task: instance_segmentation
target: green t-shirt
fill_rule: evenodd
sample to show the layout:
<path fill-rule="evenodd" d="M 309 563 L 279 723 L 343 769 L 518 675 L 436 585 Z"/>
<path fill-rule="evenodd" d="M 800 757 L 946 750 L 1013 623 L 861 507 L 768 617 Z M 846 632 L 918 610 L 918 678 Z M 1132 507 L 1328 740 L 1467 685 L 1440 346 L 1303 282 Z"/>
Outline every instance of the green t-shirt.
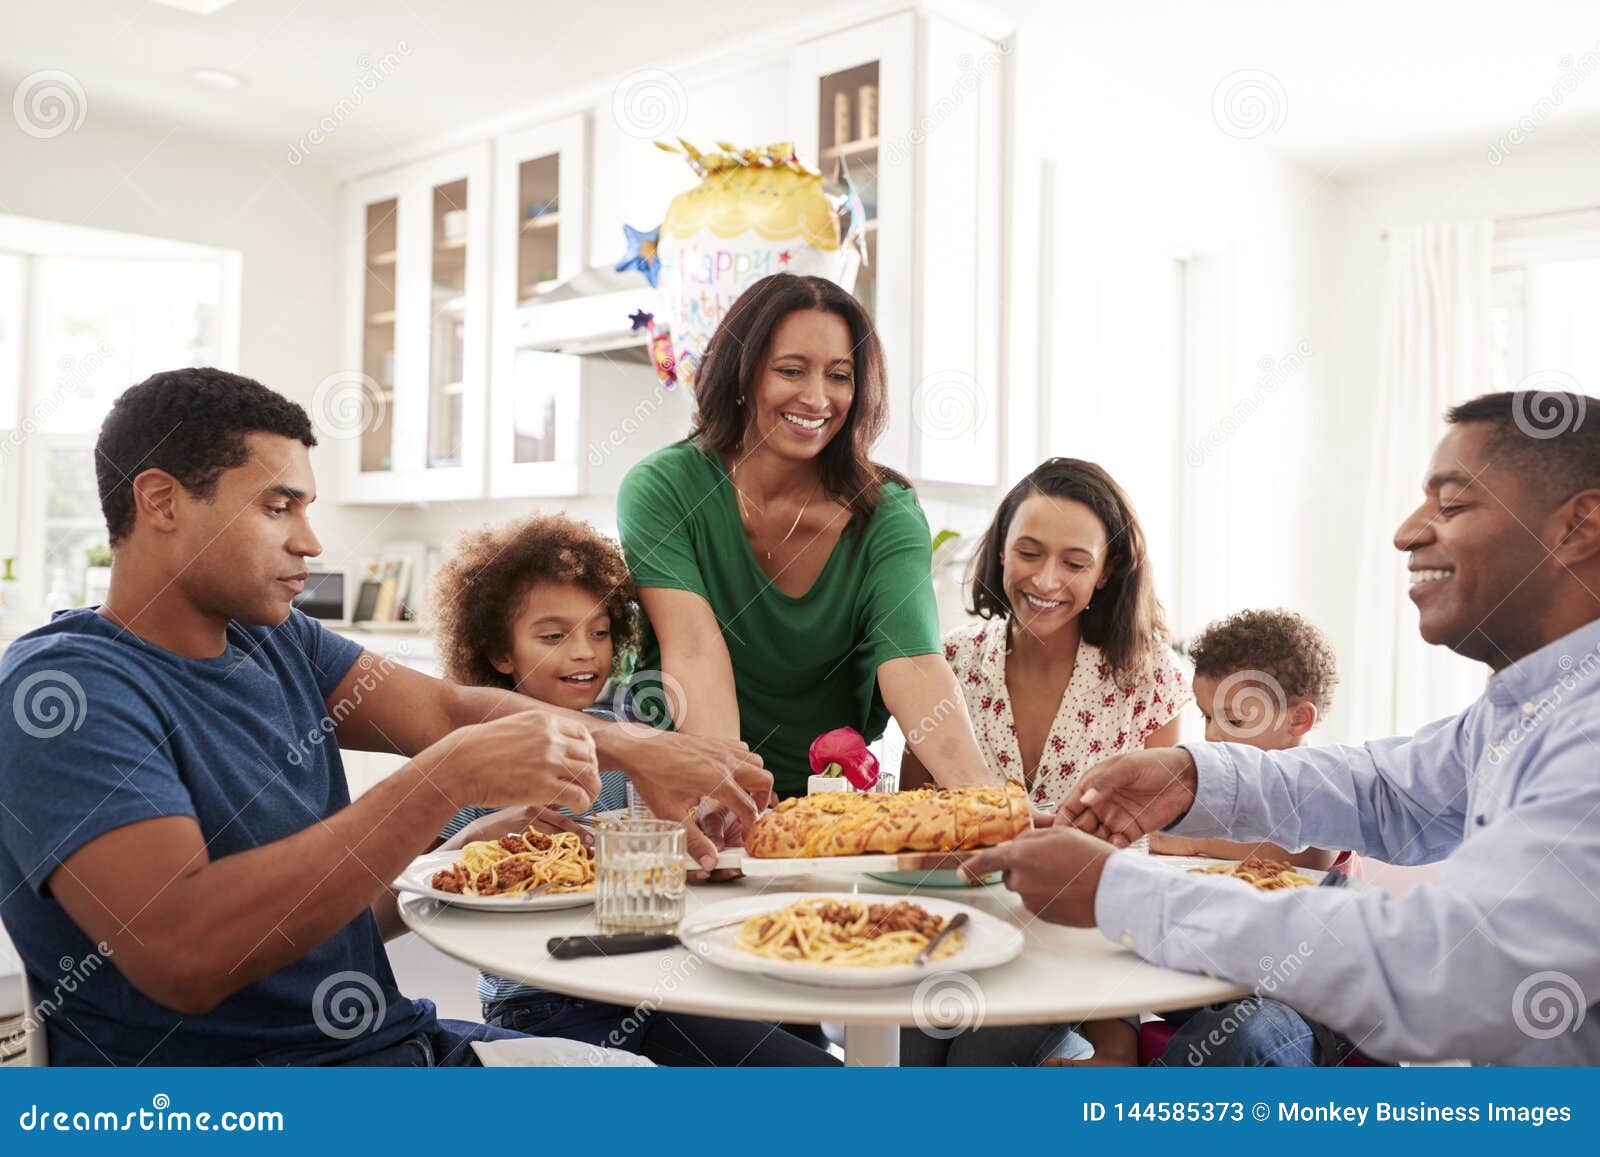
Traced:
<path fill-rule="evenodd" d="M 667 446 L 635 465 L 624 479 L 618 497 L 618 523 L 623 546 L 638 587 L 680 589 L 704 596 L 715 613 L 731 657 L 744 741 L 760 755 L 784 796 L 805 792 L 808 748 L 818 733 L 852 725 L 870 741 L 882 735 L 889 714 L 877 690 L 877 666 L 890 659 L 940 652 L 941 642 L 931 576 L 931 544 L 927 521 L 912 489 L 886 481 L 879 504 L 861 532 L 845 530 L 810 590 L 797 598 L 784 593 L 760 568 L 743 529 L 732 484 L 720 459 L 687 442 Z M 654 633 L 647 626 L 639 670 L 658 670 L 661 654 Z"/>

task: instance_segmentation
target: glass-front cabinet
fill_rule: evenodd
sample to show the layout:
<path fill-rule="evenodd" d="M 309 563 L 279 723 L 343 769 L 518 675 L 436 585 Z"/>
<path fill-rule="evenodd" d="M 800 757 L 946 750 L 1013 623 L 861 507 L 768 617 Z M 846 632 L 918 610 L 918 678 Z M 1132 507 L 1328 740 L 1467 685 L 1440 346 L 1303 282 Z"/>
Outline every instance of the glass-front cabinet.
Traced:
<path fill-rule="evenodd" d="M 313 397 L 313 419 L 323 440 L 344 442 L 344 500 L 385 503 L 479 497 L 485 490 L 485 430 L 488 399 L 489 250 L 489 146 L 485 143 L 354 182 L 347 189 L 346 213 L 350 266 L 348 297 L 353 314 L 343 366 L 320 382 Z"/>
<path fill-rule="evenodd" d="M 489 493 L 496 498 L 578 493 L 578 392 L 581 370 L 578 357 L 523 348 L 518 337 L 523 311 L 538 308 L 542 296 L 584 268 L 589 241 L 587 225 L 588 121 L 582 113 L 499 137 L 495 145 L 494 289 L 495 346 L 488 450 Z"/>
<path fill-rule="evenodd" d="M 910 10 L 803 43 L 794 52 L 789 103 L 800 159 L 818 165 L 825 177 L 848 176 L 864 203 L 868 260 L 853 291 L 872 315 L 885 350 L 890 392 L 890 425 L 874 457 L 919 479 L 989 485 L 998 481 L 1001 261 L 1000 210 L 1004 45 L 937 15 Z"/>
<path fill-rule="evenodd" d="M 397 230 L 398 198 L 390 197 L 363 205 L 361 211 L 365 232 L 362 244 L 365 254 L 361 314 L 361 374 L 355 385 L 358 395 L 348 400 L 362 416 L 360 429 L 352 436 L 359 440 L 359 469 L 363 472 L 387 472 L 393 467 L 393 410 L 395 373 Z"/>

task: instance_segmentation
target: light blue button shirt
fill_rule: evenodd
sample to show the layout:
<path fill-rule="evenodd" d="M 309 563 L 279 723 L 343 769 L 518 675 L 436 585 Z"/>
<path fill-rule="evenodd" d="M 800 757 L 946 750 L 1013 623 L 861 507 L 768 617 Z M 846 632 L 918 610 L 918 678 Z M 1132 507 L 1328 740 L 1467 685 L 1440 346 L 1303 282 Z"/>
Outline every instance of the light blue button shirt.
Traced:
<path fill-rule="evenodd" d="M 1246 984 L 1342 1031 L 1376 1057 L 1549 1065 L 1600 1061 L 1600 967 L 1600 619 L 1494 673 L 1483 695 L 1458 716 L 1433 723 L 1410 737 L 1269 753 L 1236 744 L 1185 744 L 1199 768 L 1197 802 L 1172 831 L 1189 838 L 1268 839 L 1287 848 L 1346 848 L 1394 864 L 1443 863 L 1437 879 L 1399 898 L 1382 891 L 1321 888 L 1262 893 L 1239 881 L 1175 872 L 1134 851 L 1117 852 L 1105 865 L 1095 913 L 1102 933 L 1156 963 Z"/>

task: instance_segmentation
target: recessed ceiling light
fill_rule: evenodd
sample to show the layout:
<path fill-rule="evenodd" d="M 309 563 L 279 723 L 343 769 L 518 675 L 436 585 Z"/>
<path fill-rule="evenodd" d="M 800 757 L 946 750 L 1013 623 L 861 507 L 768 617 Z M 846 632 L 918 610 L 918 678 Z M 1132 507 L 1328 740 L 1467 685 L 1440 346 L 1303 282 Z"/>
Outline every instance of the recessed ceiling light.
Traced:
<path fill-rule="evenodd" d="M 203 68 L 192 71 L 189 77 L 197 83 L 217 90 L 231 91 L 243 87 L 246 82 L 242 76 L 222 70 Z"/>
<path fill-rule="evenodd" d="M 231 4 L 234 0 L 153 0 L 157 4 L 203 16 L 212 14 Z"/>

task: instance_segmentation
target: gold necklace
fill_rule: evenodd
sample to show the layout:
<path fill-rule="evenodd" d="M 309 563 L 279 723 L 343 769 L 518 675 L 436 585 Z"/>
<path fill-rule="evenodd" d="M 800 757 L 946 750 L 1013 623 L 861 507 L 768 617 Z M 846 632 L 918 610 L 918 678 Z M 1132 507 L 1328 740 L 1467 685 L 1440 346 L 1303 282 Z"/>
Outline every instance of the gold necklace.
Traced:
<path fill-rule="evenodd" d="M 802 506 L 788 532 L 774 545 L 781 547 L 792 537 L 811 502 L 820 490 L 820 477 L 811 494 Z M 737 469 L 737 465 L 729 475 L 729 479 L 739 501 L 741 510 L 746 518 L 750 517 L 746 504 L 748 500 L 734 480 L 734 475 Z M 765 551 L 768 562 L 773 561 L 773 552 L 771 548 Z"/>

